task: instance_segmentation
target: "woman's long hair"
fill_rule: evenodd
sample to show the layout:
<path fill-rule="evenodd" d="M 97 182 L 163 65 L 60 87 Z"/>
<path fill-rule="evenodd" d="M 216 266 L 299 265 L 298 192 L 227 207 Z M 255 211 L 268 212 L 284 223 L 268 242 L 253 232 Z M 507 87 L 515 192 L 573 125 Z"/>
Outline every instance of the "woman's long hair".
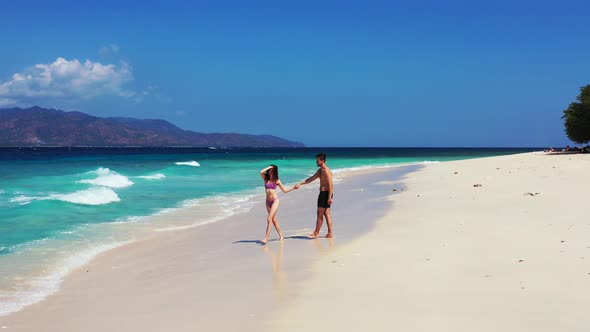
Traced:
<path fill-rule="evenodd" d="M 276 182 L 279 178 L 279 175 L 278 166 L 271 164 L 274 175 L 274 176 L 271 180 L 270 169 L 265 172 L 265 179 L 267 182 L 273 180 Z"/>

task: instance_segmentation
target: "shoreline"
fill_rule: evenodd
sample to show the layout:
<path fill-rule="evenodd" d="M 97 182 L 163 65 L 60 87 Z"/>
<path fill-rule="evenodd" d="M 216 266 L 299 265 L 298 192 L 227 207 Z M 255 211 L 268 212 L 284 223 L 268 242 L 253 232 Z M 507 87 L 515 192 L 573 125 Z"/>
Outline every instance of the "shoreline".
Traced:
<path fill-rule="evenodd" d="M 161 233 L 183 231 L 197 228 L 210 223 L 223 222 L 227 219 L 243 213 L 247 213 L 263 199 L 256 195 L 258 189 L 248 189 L 243 191 L 192 199 L 187 199 L 180 202 L 175 207 L 165 208 L 158 211 L 151 215 L 126 217 L 124 221 L 114 221 L 102 223 L 84 225 L 77 230 L 87 241 L 76 240 L 66 246 L 71 247 L 78 246 L 76 254 L 52 258 L 51 264 L 36 267 L 33 275 L 27 278 L 22 275 L 17 276 L 18 280 L 23 280 L 25 285 L 29 283 L 28 279 L 34 279 L 36 284 L 35 288 L 19 286 L 20 291 L 11 293 L 7 292 L 3 295 L 5 299 L 11 298 L 16 300 L 4 302 L 4 307 L 0 309 L 0 318 L 15 313 L 43 300 L 59 291 L 64 280 L 77 269 L 81 269 L 99 256 L 108 252 L 129 245 L 156 237 Z M 19 260 L 25 257 L 27 266 L 32 265 L 35 261 L 34 257 L 40 255 L 44 251 L 48 250 L 52 253 L 60 252 L 60 246 L 67 245 L 60 239 L 47 238 L 42 241 L 50 243 L 40 247 L 24 245 L 25 251 L 4 258 L 4 263 L 8 266 L 20 265 Z M 410 162 L 406 163 L 348 167 L 334 170 L 336 179 L 371 172 L 418 167 L 432 162 Z M 211 207 L 220 205 L 217 201 L 229 198 L 240 206 L 225 213 L 214 213 L 210 211 Z M 95 237 L 96 233 L 104 234 L 106 232 L 112 232 L 109 242 Z M 200 215 L 198 220 L 193 219 L 193 214 Z M 202 210 L 202 202 L 206 203 L 205 210 Z"/>
<path fill-rule="evenodd" d="M 278 246 L 278 241 L 273 241 L 261 251 L 255 243 L 262 234 L 264 225 L 258 223 L 265 218 L 264 212 L 256 206 L 250 211 L 232 216 L 223 221 L 179 231 L 162 232 L 150 238 L 119 247 L 99 255 L 89 262 L 66 277 L 60 290 L 42 301 L 0 318 L 1 325 L 19 330 L 35 330 L 34 326 L 41 327 L 46 319 L 51 320 L 60 317 L 65 321 L 71 319 L 70 314 L 65 311 L 53 311 L 74 299 L 88 305 L 76 293 L 91 291 L 94 298 L 104 296 L 102 305 L 92 304 L 93 309 L 88 308 L 79 314 L 86 315 L 104 310 L 108 311 L 111 299 L 102 293 L 111 293 L 113 297 L 125 292 L 115 286 L 121 283 L 121 270 L 125 270 L 127 286 L 135 286 L 135 281 L 144 279 L 144 273 L 155 274 L 157 286 L 147 286 L 151 281 L 144 280 L 147 287 L 141 291 L 135 290 L 129 293 L 127 298 L 132 299 L 154 288 L 161 290 L 168 288 L 161 279 L 176 279 L 180 275 L 194 275 L 205 273 L 198 278 L 214 278 L 215 274 L 227 268 L 211 260 L 215 258 L 222 260 L 229 258 L 198 253 L 197 258 L 205 262 L 202 266 L 191 264 L 191 254 L 195 250 L 216 249 L 217 243 L 206 237 L 205 232 L 225 238 L 225 248 L 218 249 L 237 256 L 229 259 L 230 265 L 241 265 L 240 271 L 247 272 L 247 280 L 253 283 L 252 287 L 266 294 L 267 299 L 272 295 L 264 284 L 260 284 L 258 270 L 250 270 L 250 266 L 257 266 L 261 270 L 268 269 L 269 258 L 275 271 L 281 256 L 293 256 L 289 263 L 282 262 L 282 269 L 289 271 L 289 277 L 298 280 L 307 278 L 309 258 L 288 252 L 293 249 L 310 252 L 309 257 L 314 257 L 313 252 L 321 254 L 332 247 L 351 240 L 361 231 L 358 225 L 350 225 L 350 231 L 342 224 L 337 226 L 337 240 L 302 241 L 302 237 L 311 231 L 315 222 L 315 197 L 316 187 L 312 184 L 299 190 L 302 194 L 290 203 L 292 194 L 281 196 L 288 199 L 283 201 L 279 214 L 287 221 L 280 221 L 287 238 L 284 248 Z M 337 186 L 344 190 L 347 181 L 354 181 L 359 177 L 383 173 L 396 174 L 414 166 L 395 166 L 380 169 L 370 170 L 349 170 L 337 173 L 336 177 L 341 179 Z M 170 257 L 182 259 L 169 273 L 165 272 L 160 275 L 152 269 L 146 270 L 145 265 L 166 266 Z M 207 311 L 210 317 L 218 316 L 215 311 L 210 309 L 210 300 L 205 303 L 185 303 L 185 309 L 176 308 L 181 312 L 185 312 L 187 308 L 198 306 L 200 311 Z M 260 316 L 262 313 L 250 313 L 243 318 L 247 324 L 259 326 L 261 320 L 253 319 L 250 315 Z M 208 294 L 212 298 L 220 297 L 210 293 L 211 289 L 201 287 L 195 289 L 195 293 Z M 238 224 L 244 223 L 244 219 L 249 223 L 255 222 L 254 231 L 250 227 Z M 237 260 L 256 260 L 247 265 L 237 264 Z M 167 301 L 160 298 L 155 302 L 153 297 L 147 300 L 153 304 Z M 247 239 L 234 239 L 241 234 L 251 234 Z M 235 231 L 233 241 L 225 235 Z M 115 325 L 107 327 L 103 325 L 102 328 L 117 329 L 121 326 Z M 258 303 L 258 311 L 265 307 L 265 303 Z M 235 306 L 234 312 L 238 313 L 244 309 Z M 292 230 L 291 226 L 298 223 L 303 225 Z M 132 281 L 127 274 L 135 275 L 136 280 Z M 79 311 L 79 303 L 70 310 Z M 133 319 L 119 318 L 124 321 L 134 321 Z M 168 253 L 162 255 L 156 248 Z M 237 288 L 236 292 L 243 292 L 246 290 Z M 223 278 L 229 279 L 229 275 L 222 274 Z M 359 191 L 352 190 L 349 192 L 359 194 Z M 175 243 L 180 237 L 182 244 Z M 185 279 L 179 284 L 188 284 Z M 76 330 L 74 321 L 71 330 Z M 278 276 L 273 272 L 272 280 Z M 203 242 L 196 246 L 193 242 Z M 32 320 L 39 322 L 31 325 Z M 379 211 L 385 211 L 385 207 L 382 207 Z M 218 288 L 218 292 L 227 290 Z M 177 289 L 179 296 L 183 293 Z M 220 312 L 228 310 L 219 308 Z M 288 211 L 301 210 L 294 213 Z M 68 329 L 62 325 L 62 330 Z M 291 222 L 298 219 L 302 221 Z M 131 310 L 138 314 L 137 310 Z"/>

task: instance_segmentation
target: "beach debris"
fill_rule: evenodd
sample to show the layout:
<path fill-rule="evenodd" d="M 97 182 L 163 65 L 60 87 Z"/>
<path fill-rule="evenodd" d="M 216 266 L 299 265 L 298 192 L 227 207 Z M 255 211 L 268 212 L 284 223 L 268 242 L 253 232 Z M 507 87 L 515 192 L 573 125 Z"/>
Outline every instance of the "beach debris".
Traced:
<path fill-rule="evenodd" d="M 559 241 L 562 243 L 563 243 L 567 242 L 564 240 Z"/>
<path fill-rule="evenodd" d="M 394 191 L 394 192 L 398 190 L 394 188 L 392 191 Z"/>
<path fill-rule="evenodd" d="M 335 260 L 330 261 L 333 263 L 337 263 L 339 261 Z"/>
<path fill-rule="evenodd" d="M 500 170 L 500 168 L 496 168 L 496 170 Z"/>
<path fill-rule="evenodd" d="M 459 174 L 459 172 L 455 171 L 454 174 Z"/>
<path fill-rule="evenodd" d="M 474 184 L 473 187 L 482 187 L 482 184 Z"/>
<path fill-rule="evenodd" d="M 420 194 L 417 194 L 417 197 L 420 197 Z"/>
<path fill-rule="evenodd" d="M 532 192 L 528 192 L 523 194 L 526 196 L 535 196 L 540 194 L 540 192 L 536 192 L 534 193 Z"/>
<path fill-rule="evenodd" d="M 519 259 L 517 262 L 520 263 L 525 261 L 523 259 Z"/>
<path fill-rule="evenodd" d="M 493 276 L 491 275 L 486 275 L 488 274 L 484 275 L 485 278 L 489 278 Z"/>

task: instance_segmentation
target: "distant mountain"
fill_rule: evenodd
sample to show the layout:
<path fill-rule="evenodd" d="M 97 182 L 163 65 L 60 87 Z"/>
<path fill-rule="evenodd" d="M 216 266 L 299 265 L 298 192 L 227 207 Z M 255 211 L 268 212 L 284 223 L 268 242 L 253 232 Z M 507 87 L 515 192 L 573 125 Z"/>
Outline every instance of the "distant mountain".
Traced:
<path fill-rule="evenodd" d="M 0 109 L 0 146 L 185 146 L 208 147 L 303 147 L 303 143 L 285 140 L 279 137 L 268 135 L 255 135 L 232 133 L 200 133 L 181 129 L 164 120 L 154 119 L 141 119 L 117 117 L 106 118 L 96 117 L 80 112 L 66 112 L 54 109 L 47 109 L 35 106 L 30 108 L 18 108 Z"/>

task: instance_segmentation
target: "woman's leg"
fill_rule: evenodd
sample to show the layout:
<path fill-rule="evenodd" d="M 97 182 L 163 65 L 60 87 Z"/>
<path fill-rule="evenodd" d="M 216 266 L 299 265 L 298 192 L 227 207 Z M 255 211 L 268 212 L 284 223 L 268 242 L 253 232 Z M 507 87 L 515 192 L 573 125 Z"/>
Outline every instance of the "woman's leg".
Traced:
<path fill-rule="evenodd" d="M 261 242 L 264 244 L 266 244 L 268 240 L 270 234 L 271 228 L 272 219 L 268 219 L 270 218 L 271 208 L 268 203 L 266 203 L 266 207 L 268 215 L 267 218 L 267 223 L 265 236 L 263 240 Z M 274 202 L 273 203 L 274 205 Z"/>
<path fill-rule="evenodd" d="M 275 199 L 275 200 L 271 209 L 271 213 L 274 208 L 273 218 L 272 221 L 276 231 L 277 231 L 280 240 L 284 240 L 282 239 L 284 238 L 282 233 L 278 222 L 277 215 L 279 204 L 279 199 Z"/>

